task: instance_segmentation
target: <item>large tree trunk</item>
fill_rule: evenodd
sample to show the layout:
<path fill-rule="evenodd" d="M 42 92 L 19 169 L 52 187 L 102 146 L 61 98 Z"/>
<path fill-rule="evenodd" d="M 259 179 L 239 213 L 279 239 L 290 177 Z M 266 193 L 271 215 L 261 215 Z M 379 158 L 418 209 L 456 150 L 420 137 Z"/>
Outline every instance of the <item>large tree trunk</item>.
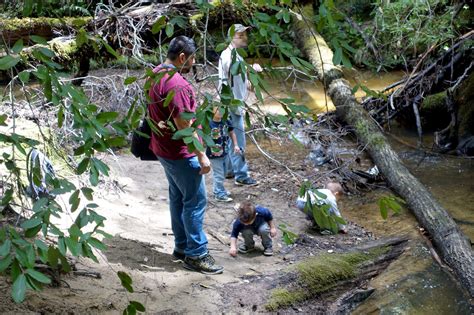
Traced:
<path fill-rule="evenodd" d="M 337 115 L 350 125 L 354 127 L 357 137 L 367 145 L 368 152 L 393 189 L 404 198 L 420 223 L 430 234 L 443 259 L 451 268 L 463 286 L 469 291 L 470 295 L 474 297 L 474 256 L 470 243 L 444 208 L 440 205 L 426 188 L 411 174 L 391 147 L 384 136 L 368 114 L 356 100 L 347 81 L 343 79 L 343 75 L 339 68 L 335 67 L 332 62 L 333 54 L 322 37 L 317 34 L 313 28 L 309 17 L 313 17 L 312 6 L 306 6 L 303 11 L 303 18 L 299 20 L 295 19 L 294 25 L 302 48 L 316 69 L 320 78 L 324 84 L 336 108 Z"/>

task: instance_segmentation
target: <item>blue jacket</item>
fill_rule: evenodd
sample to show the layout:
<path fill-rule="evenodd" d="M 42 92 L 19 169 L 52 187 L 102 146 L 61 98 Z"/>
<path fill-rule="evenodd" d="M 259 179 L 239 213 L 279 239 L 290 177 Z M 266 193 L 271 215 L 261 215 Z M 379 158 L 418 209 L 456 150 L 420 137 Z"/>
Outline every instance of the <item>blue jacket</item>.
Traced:
<path fill-rule="evenodd" d="M 243 229 L 248 228 L 252 228 L 254 232 L 259 230 L 257 229 L 264 223 L 273 220 L 273 218 L 272 214 L 269 209 L 256 205 L 256 217 L 253 223 L 249 225 L 246 225 L 241 222 L 238 218 L 236 219 L 233 225 L 233 229 L 231 235 L 231 237 L 237 238 L 239 234 Z"/>

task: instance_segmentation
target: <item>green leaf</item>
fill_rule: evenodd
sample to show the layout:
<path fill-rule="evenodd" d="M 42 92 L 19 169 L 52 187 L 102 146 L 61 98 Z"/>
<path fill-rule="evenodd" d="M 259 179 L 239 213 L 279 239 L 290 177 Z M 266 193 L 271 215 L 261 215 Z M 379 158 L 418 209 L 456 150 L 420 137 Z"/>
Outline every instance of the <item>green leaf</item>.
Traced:
<path fill-rule="evenodd" d="M 341 57 L 342 59 L 342 63 L 346 68 L 350 69 L 352 68 L 352 64 L 351 64 L 350 60 L 345 53 L 342 53 Z"/>
<path fill-rule="evenodd" d="M 48 262 L 54 269 L 58 264 L 59 257 L 60 255 L 60 251 L 52 246 L 51 245 L 48 249 L 48 253 L 47 254 L 48 258 Z"/>
<path fill-rule="evenodd" d="M 67 273 L 71 271 L 71 267 L 65 256 L 59 256 L 60 262 L 61 260 L 62 270 Z"/>
<path fill-rule="evenodd" d="M 92 201 L 93 199 L 93 191 L 94 193 L 93 189 L 86 187 L 82 187 L 84 188 L 81 188 L 82 193 L 86 198 L 87 200 Z"/>
<path fill-rule="evenodd" d="M 271 18 L 268 14 L 260 12 L 255 12 L 255 14 L 254 14 L 256 18 L 264 22 L 268 22 L 272 19 Z"/>
<path fill-rule="evenodd" d="M 70 228 L 68 230 L 70 234 L 70 238 L 74 240 L 76 240 L 81 236 L 82 232 L 76 224 L 72 224 Z"/>
<path fill-rule="evenodd" d="M 109 168 L 106 164 L 96 158 L 93 158 L 91 159 L 96 169 L 102 173 L 103 174 L 107 176 L 108 176 Z"/>
<path fill-rule="evenodd" d="M 333 60 L 332 60 L 334 65 L 339 65 L 341 63 L 342 59 L 342 51 L 341 47 L 336 47 L 335 54 L 334 52 Z"/>
<path fill-rule="evenodd" d="M 88 42 L 88 37 L 87 32 L 83 29 L 81 29 L 77 32 L 76 37 L 76 46 L 79 48 L 83 45 Z"/>
<path fill-rule="evenodd" d="M 100 112 L 96 117 L 96 118 L 99 122 L 104 124 L 115 120 L 119 115 L 119 113 L 117 112 Z"/>
<path fill-rule="evenodd" d="M 12 296 L 13 300 L 17 303 L 21 303 L 24 300 L 26 291 L 26 278 L 24 274 L 20 274 L 17 278 L 13 284 L 12 292 Z"/>
<path fill-rule="evenodd" d="M 120 280 L 122 285 L 128 292 L 133 293 L 134 291 L 131 285 L 132 284 L 132 280 L 130 276 L 126 273 L 122 271 L 118 271 L 117 274 Z"/>
<path fill-rule="evenodd" d="M 124 309 L 124 314 L 129 315 L 136 315 L 136 309 L 134 305 L 130 304 L 129 304 L 126 309 L 125 311 Z"/>
<path fill-rule="evenodd" d="M 347 224 L 345 220 L 342 218 L 338 216 L 334 215 L 333 218 L 336 222 L 343 225 Z"/>
<path fill-rule="evenodd" d="M 104 40 L 102 40 L 102 43 L 108 52 L 112 55 L 117 59 L 119 59 L 120 55 Z"/>
<path fill-rule="evenodd" d="M 90 245 L 100 250 L 106 250 L 107 248 L 107 247 L 104 243 L 97 239 L 93 237 L 90 237 L 87 241 Z"/>
<path fill-rule="evenodd" d="M 58 239 L 58 248 L 60 253 L 64 256 L 66 255 L 67 251 L 67 249 L 65 239 L 63 236 L 60 236 Z"/>
<path fill-rule="evenodd" d="M 11 241 L 12 240 L 8 239 L 0 246 L 0 256 L 7 256 L 9 254 L 11 247 Z"/>
<path fill-rule="evenodd" d="M 127 85 L 131 84 L 137 80 L 137 77 L 129 77 L 124 80 L 124 84 Z"/>
<path fill-rule="evenodd" d="M 357 84 L 352 88 L 351 92 L 354 96 L 355 94 L 358 90 L 360 86 L 359 82 L 358 84 Z"/>
<path fill-rule="evenodd" d="M 245 120 L 247 128 L 248 129 L 252 128 L 251 127 L 251 125 L 250 116 L 249 114 L 246 110 L 245 115 Z"/>
<path fill-rule="evenodd" d="M 152 32 L 152 34 L 157 34 L 166 24 L 166 17 L 167 16 L 163 15 L 154 23 L 151 30 Z"/>
<path fill-rule="evenodd" d="M 64 239 L 67 246 L 67 247 L 70 251 L 73 256 L 78 256 L 79 252 L 78 249 L 78 245 L 79 245 L 77 241 L 74 241 L 71 237 L 67 237 Z"/>
<path fill-rule="evenodd" d="M 28 83 L 30 76 L 30 72 L 26 70 L 23 71 L 18 74 L 18 76 L 22 82 L 23 83 L 25 84 Z"/>
<path fill-rule="evenodd" d="M 379 206 L 381 215 L 384 220 L 386 220 L 388 216 L 388 209 L 384 200 L 379 200 Z"/>
<path fill-rule="evenodd" d="M 8 116 L 4 114 L 1 114 L 0 117 L 0 126 L 6 126 L 8 125 L 4 122 L 8 119 Z"/>
<path fill-rule="evenodd" d="M 79 194 L 80 190 L 77 190 L 73 193 L 72 193 L 69 199 L 69 203 L 71 206 L 71 212 L 74 212 L 78 208 L 80 201 Z"/>
<path fill-rule="evenodd" d="M 84 173 L 88 166 L 91 158 L 85 157 L 79 164 L 76 171 L 77 171 L 78 176 L 79 175 L 83 173 Z"/>
<path fill-rule="evenodd" d="M 38 44 L 47 45 L 47 41 L 43 37 L 35 35 L 30 35 L 30 39 L 34 42 Z"/>
<path fill-rule="evenodd" d="M 131 302 L 129 303 L 135 307 L 137 311 L 144 312 L 146 311 L 145 307 L 139 302 L 135 301 L 130 301 Z"/>
<path fill-rule="evenodd" d="M 16 41 L 14 45 L 11 49 L 11 50 L 16 54 L 20 53 L 24 46 L 23 43 L 23 39 L 20 38 L 20 39 Z"/>
<path fill-rule="evenodd" d="M 33 206 L 32 211 L 36 213 L 37 212 L 41 211 L 43 207 L 47 204 L 48 204 L 48 198 L 43 197 L 36 201 Z"/>
<path fill-rule="evenodd" d="M 193 137 L 193 143 L 195 150 L 189 152 L 192 152 L 196 150 L 203 152 L 205 150 L 203 145 L 202 144 L 197 138 Z"/>
<path fill-rule="evenodd" d="M 216 47 L 215 49 L 218 53 L 224 50 L 228 46 L 227 43 L 219 43 Z"/>
<path fill-rule="evenodd" d="M 58 112 L 57 116 L 58 120 L 58 127 L 61 128 L 62 128 L 65 117 L 64 113 L 64 109 L 63 106 L 60 106 Z"/>
<path fill-rule="evenodd" d="M 42 285 L 41 283 L 37 281 L 29 275 L 27 274 L 25 274 L 27 282 L 27 289 L 29 288 L 34 290 L 37 291 L 41 291 L 42 289 Z"/>
<path fill-rule="evenodd" d="M 4 256 L 1 260 L 0 258 L 0 273 L 4 272 L 10 265 L 12 261 L 12 259 L 11 255 L 6 255 L 8 256 Z"/>
<path fill-rule="evenodd" d="M 20 58 L 18 57 L 14 57 L 10 55 L 3 56 L 5 57 L 0 58 L 0 70 L 7 70 L 15 66 L 20 60 Z"/>
<path fill-rule="evenodd" d="M 28 229 L 25 232 L 25 237 L 30 238 L 35 237 L 42 228 L 42 224 L 40 224 L 35 227 Z"/>
<path fill-rule="evenodd" d="M 169 24 L 166 25 L 165 32 L 168 37 L 172 37 L 174 32 L 174 25 L 169 23 Z"/>
<path fill-rule="evenodd" d="M 46 284 L 50 284 L 52 280 L 45 275 L 44 274 L 33 269 L 28 269 L 27 268 L 26 273 L 36 280 L 40 282 Z"/>
<path fill-rule="evenodd" d="M 92 186 L 97 186 L 99 181 L 99 173 L 95 166 L 96 165 L 91 165 L 89 177 L 89 180 Z"/>
<path fill-rule="evenodd" d="M 33 218 L 23 222 L 21 225 L 21 226 L 23 229 L 27 229 L 35 227 L 41 224 L 42 223 L 42 219 L 38 217 L 35 217 Z"/>
<path fill-rule="evenodd" d="M 23 17 L 27 17 L 30 16 L 33 10 L 33 0 L 24 0 L 23 7 Z"/>
<path fill-rule="evenodd" d="M 194 128 L 190 127 L 187 128 L 179 130 L 174 134 L 172 138 L 173 140 L 177 140 L 185 137 L 189 137 L 193 135 L 194 133 Z"/>
<path fill-rule="evenodd" d="M 167 95 L 163 104 L 163 107 L 168 107 L 170 103 L 173 99 L 175 95 L 175 90 L 171 90 Z"/>
<path fill-rule="evenodd" d="M 40 47 L 38 50 L 45 56 L 51 58 L 53 58 L 55 55 L 55 53 L 51 50 L 47 48 L 43 47 Z"/>

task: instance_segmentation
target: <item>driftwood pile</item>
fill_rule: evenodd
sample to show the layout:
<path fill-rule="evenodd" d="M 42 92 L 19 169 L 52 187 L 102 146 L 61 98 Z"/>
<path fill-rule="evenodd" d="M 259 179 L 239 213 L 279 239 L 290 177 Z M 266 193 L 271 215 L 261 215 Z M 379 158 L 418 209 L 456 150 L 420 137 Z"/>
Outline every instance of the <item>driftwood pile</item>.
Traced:
<path fill-rule="evenodd" d="M 420 114 L 423 100 L 430 95 L 446 91 L 445 110 L 450 117 L 448 126 L 435 134 L 435 146 L 441 151 L 447 151 L 456 147 L 457 141 L 457 130 L 459 123 L 458 108 L 453 98 L 454 93 L 469 76 L 474 68 L 474 47 L 471 42 L 474 37 L 474 30 L 456 39 L 453 45 L 432 62 L 429 57 L 440 50 L 441 44 L 432 46 L 422 57 L 409 76 L 391 85 L 384 90 L 385 98 L 369 97 L 361 103 L 369 113 L 380 125 L 384 125 L 394 119 L 407 114 L 408 111 L 414 119 L 420 140 L 423 133 L 422 121 Z"/>

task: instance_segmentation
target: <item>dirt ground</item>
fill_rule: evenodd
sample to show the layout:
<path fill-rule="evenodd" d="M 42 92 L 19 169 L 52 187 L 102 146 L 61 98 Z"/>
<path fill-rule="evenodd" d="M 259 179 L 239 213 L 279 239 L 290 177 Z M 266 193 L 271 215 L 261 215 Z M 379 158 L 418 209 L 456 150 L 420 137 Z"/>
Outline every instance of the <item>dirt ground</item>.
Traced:
<path fill-rule="evenodd" d="M 283 243 L 280 230 L 274 241 L 275 256 L 266 258 L 260 251 L 234 258 L 228 255 L 230 230 L 235 214 L 233 207 L 235 203 L 218 203 L 212 200 L 212 177 L 207 175 L 206 182 L 209 199 L 205 223 L 210 251 L 217 261 L 225 267 L 224 274 L 211 276 L 189 271 L 183 268 L 181 262 L 173 261 L 171 254 L 174 246 L 168 206 L 168 185 L 161 165 L 157 162 L 146 162 L 138 160 L 128 154 L 119 154 L 115 158 L 106 157 L 112 169 L 112 180 L 99 187 L 97 202 L 100 206 L 100 213 L 107 217 L 105 230 L 114 237 L 105 241 L 109 248 L 102 253 L 98 252 L 99 265 L 87 259 L 80 259 L 77 263 L 78 270 L 100 273 L 100 278 L 70 274 L 64 276 L 60 287 L 49 287 L 40 292 L 28 291 L 25 303 L 17 305 L 10 298 L 11 283 L 6 279 L 0 281 L 0 312 L 4 314 L 44 314 L 48 313 L 91 314 L 115 314 L 122 311 L 130 300 L 140 301 L 150 314 L 165 313 L 210 313 L 263 311 L 275 278 L 295 262 L 322 251 L 337 251 L 372 238 L 372 234 L 351 222 L 348 235 L 324 236 L 315 233 L 302 213 L 293 206 L 299 185 L 296 179 L 281 167 L 266 159 L 250 144 L 247 155 L 252 175 L 259 181 L 259 185 L 251 188 L 235 186 L 232 180 L 226 180 L 226 187 L 231 191 L 236 202 L 249 198 L 257 203 L 272 210 L 277 224 L 286 224 L 292 232 L 302 236 L 297 244 L 288 246 Z M 295 146 L 289 149 L 270 142 L 266 146 L 273 156 L 298 173 L 303 175 L 314 170 L 303 162 L 308 151 Z M 132 275 L 135 292 L 131 294 L 126 292 L 116 275 L 117 271 L 124 271 Z M 289 311 L 303 312 L 312 310 L 303 306 Z M 72 223 L 73 217 L 69 215 L 64 222 L 64 228 Z M 260 285 L 252 286 L 257 280 Z M 305 246 L 305 239 L 311 241 Z"/>

